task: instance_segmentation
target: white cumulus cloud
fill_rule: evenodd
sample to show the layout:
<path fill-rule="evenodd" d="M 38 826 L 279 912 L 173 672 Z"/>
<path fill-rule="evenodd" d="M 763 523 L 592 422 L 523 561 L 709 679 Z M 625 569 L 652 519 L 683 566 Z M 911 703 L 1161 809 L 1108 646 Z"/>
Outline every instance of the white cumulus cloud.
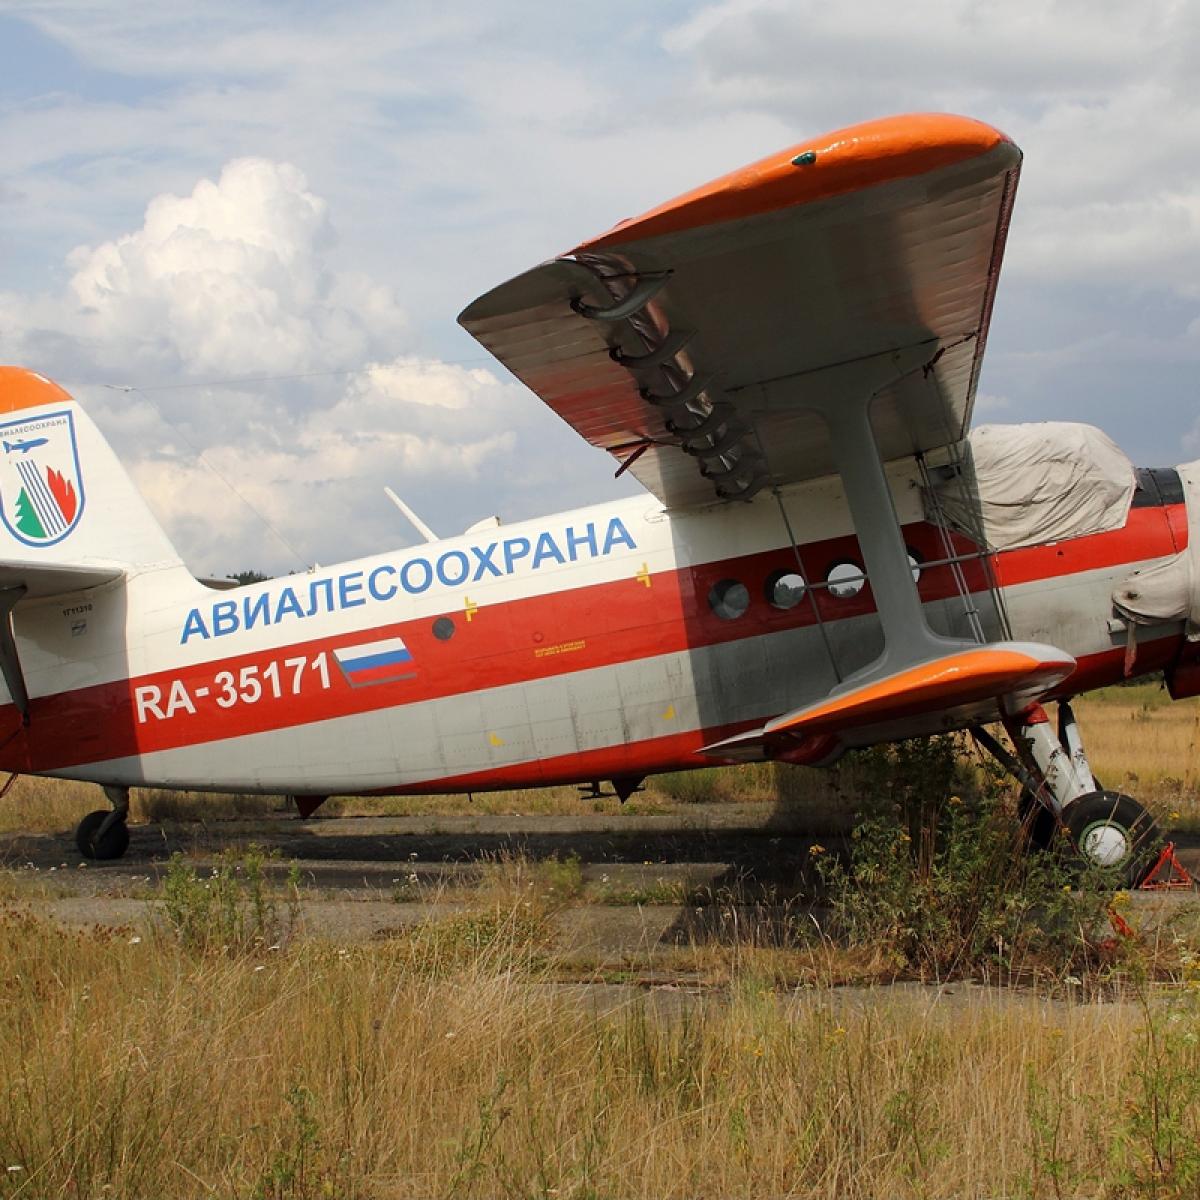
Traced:
<path fill-rule="evenodd" d="M 260 417 L 263 397 L 246 391 L 224 396 L 227 411 L 242 409 L 244 418 L 232 419 L 196 455 L 193 443 L 161 441 L 130 464 L 136 483 L 197 572 L 208 575 L 246 566 L 275 569 L 364 555 L 412 541 L 413 533 L 382 493 L 385 485 L 398 489 L 445 536 L 486 514 L 475 495 L 482 484 L 493 479 L 499 492 L 495 508 L 525 515 L 543 508 L 523 492 L 546 486 L 544 471 L 509 472 L 509 463 L 530 459 L 556 473 L 564 460 L 540 455 L 535 447 L 554 418 L 519 385 L 502 382 L 492 372 L 410 355 L 371 365 L 302 413 L 273 409 L 270 421 Z M 105 427 L 130 431 L 141 428 L 148 401 L 134 393 L 115 397 Z M 202 403 L 208 403 L 208 389 L 199 389 Z"/>
<path fill-rule="evenodd" d="M 80 322 L 104 359 L 179 368 L 192 375 L 331 369 L 356 362 L 403 329 L 404 318 L 387 289 L 360 277 L 340 275 L 325 262 L 333 237 L 324 202 L 309 191 L 303 174 L 290 164 L 246 157 L 227 164 L 217 180 L 202 179 L 188 196 L 160 195 L 150 202 L 140 230 L 73 254 L 70 294 L 78 302 Z"/>
<path fill-rule="evenodd" d="M 4 348 L 9 357 L 61 370 L 57 363 L 41 363 L 43 357 L 62 358 L 62 339 L 75 341 L 73 359 L 125 379 L 145 379 L 148 373 L 196 378 L 340 369 L 359 365 L 367 357 L 397 350 L 406 322 L 390 288 L 359 273 L 336 270 L 332 253 L 336 240 L 324 201 L 309 190 L 303 173 L 291 164 L 244 157 L 227 163 L 216 179 L 200 179 L 189 195 L 162 194 L 149 201 L 141 228 L 94 246 L 76 248 L 67 259 L 73 273 L 63 294 L 32 297 L 0 296 Z"/>

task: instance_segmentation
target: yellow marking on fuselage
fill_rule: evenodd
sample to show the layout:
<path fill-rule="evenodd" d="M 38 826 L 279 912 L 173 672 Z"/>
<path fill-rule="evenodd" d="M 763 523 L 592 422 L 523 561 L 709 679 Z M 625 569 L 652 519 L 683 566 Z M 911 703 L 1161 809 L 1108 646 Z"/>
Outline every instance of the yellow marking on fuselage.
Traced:
<path fill-rule="evenodd" d="M 469 624 L 478 611 L 478 605 L 468 597 L 464 596 L 464 613 Z"/>
<path fill-rule="evenodd" d="M 586 648 L 586 639 L 578 639 L 573 641 L 549 646 L 536 647 L 533 654 L 538 658 L 580 651 Z"/>
<path fill-rule="evenodd" d="M 675 706 L 671 703 L 662 715 L 662 719 L 668 721 L 675 719 Z"/>
<path fill-rule="evenodd" d="M 490 744 L 494 747 L 500 747 L 504 745 L 503 740 L 498 735 L 493 732 L 489 732 L 488 738 Z"/>
<path fill-rule="evenodd" d="M 644 562 L 639 570 L 634 577 L 648 588 L 652 587 L 652 580 L 648 568 L 648 564 Z"/>

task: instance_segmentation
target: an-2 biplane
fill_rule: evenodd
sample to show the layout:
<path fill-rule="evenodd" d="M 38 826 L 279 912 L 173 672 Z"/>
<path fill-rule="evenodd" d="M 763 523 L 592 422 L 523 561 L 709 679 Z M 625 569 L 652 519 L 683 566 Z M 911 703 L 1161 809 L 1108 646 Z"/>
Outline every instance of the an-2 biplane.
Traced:
<path fill-rule="evenodd" d="M 128 789 L 135 786 L 293 793 L 307 812 L 330 793 L 438 793 L 607 780 L 624 796 L 650 773 L 753 759 L 822 765 L 849 748 L 969 727 L 1096 861 L 1137 871 L 1155 829 L 1140 804 L 1096 784 L 1068 701 L 1076 693 L 1160 670 L 1175 698 L 1200 693 L 1200 466 L 1138 470 L 1098 430 L 1067 424 L 968 430 L 1022 155 L 1008 137 L 980 122 L 947 115 L 911 115 L 870 122 L 792 147 L 665 204 L 501 285 L 466 308 L 459 321 L 557 414 L 644 484 L 649 495 L 508 526 L 485 522 L 459 537 L 220 593 L 193 579 L 81 407 L 45 377 L 11 367 L 0 372 L 0 618 L 0 661 L 8 695 L 0 717 L 0 762 L 6 770 L 96 781 L 112 804 L 82 821 L 76 839 L 85 856 L 113 859 L 126 850 Z M 982 728 L 1002 721 L 1011 751 Z"/>

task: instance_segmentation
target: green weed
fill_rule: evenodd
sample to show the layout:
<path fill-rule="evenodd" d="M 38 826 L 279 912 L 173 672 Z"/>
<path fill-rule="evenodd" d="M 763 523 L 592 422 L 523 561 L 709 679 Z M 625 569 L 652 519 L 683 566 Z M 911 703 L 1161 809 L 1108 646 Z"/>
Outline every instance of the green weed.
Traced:
<path fill-rule="evenodd" d="M 287 878 L 288 899 L 282 910 L 268 890 L 264 868 L 272 856 L 253 843 L 242 850 L 226 850 L 206 876 L 199 873 L 178 853 L 172 856 L 163 883 L 160 906 L 167 927 L 183 946 L 196 951 L 236 954 L 280 948 L 297 923 L 299 911 L 299 867 L 292 863 Z"/>

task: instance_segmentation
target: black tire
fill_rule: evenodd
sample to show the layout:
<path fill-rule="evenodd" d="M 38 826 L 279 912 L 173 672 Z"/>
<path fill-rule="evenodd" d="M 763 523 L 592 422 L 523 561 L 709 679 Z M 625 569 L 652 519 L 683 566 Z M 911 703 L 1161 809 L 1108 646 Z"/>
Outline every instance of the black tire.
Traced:
<path fill-rule="evenodd" d="M 111 815 L 110 810 L 96 810 L 85 816 L 79 823 L 75 832 L 75 839 L 78 850 L 86 858 L 99 861 L 108 861 L 118 859 L 124 855 L 129 845 L 129 832 L 124 819 L 117 819 L 100 837 L 100 828 Z"/>
<path fill-rule="evenodd" d="M 1164 839 L 1152 816 L 1141 804 L 1129 796 L 1115 791 L 1097 791 L 1081 797 L 1067 806 L 1062 815 L 1064 823 L 1078 852 L 1086 863 L 1119 872 L 1128 886 L 1137 886 L 1153 865 L 1162 847 Z"/>
<path fill-rule="evenodd" d="M 1023 788 L 1018 799 L 1017 811 L 1020 822 L 1027 836 L 1029 849 L 1042 851 L 1049 849 L 1059 829 L 1059 821 L 1055 814 L 1028 790 Z"/>

